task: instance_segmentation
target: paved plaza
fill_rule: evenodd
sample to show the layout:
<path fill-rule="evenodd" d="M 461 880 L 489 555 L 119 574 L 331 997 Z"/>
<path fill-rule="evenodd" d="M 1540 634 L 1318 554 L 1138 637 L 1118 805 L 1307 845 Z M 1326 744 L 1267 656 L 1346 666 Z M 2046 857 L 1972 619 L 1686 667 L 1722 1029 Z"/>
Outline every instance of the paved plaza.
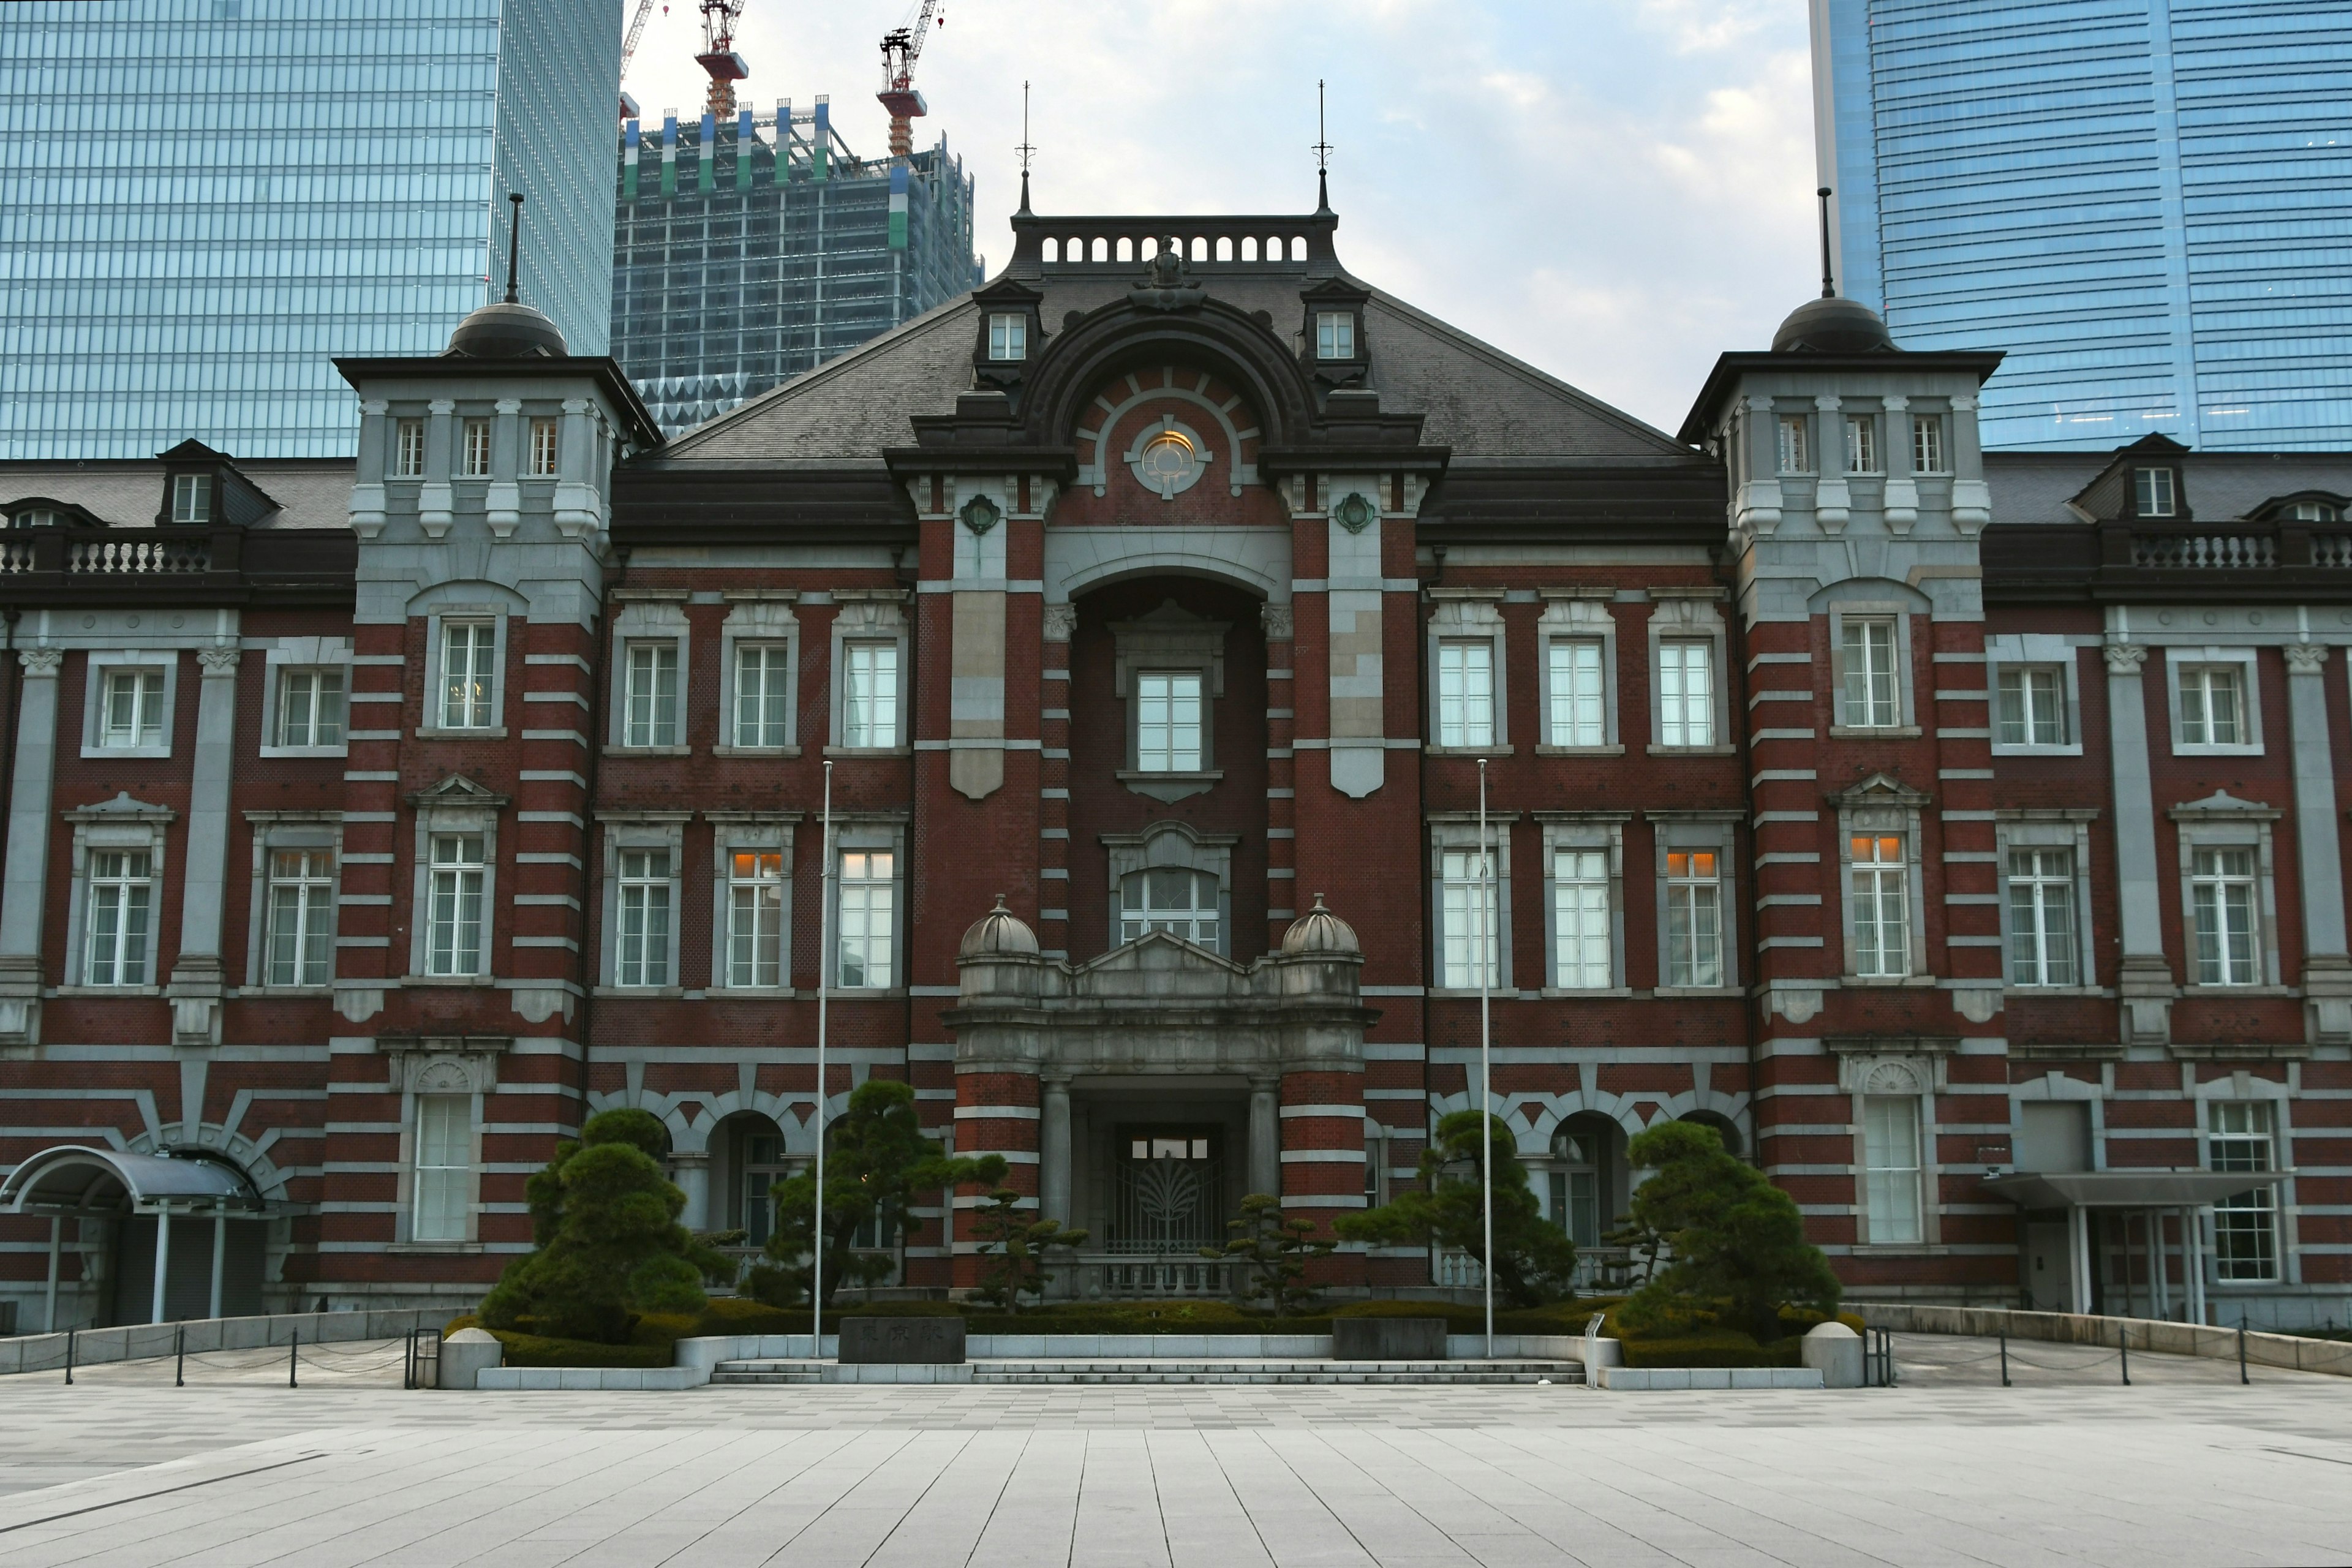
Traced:
<path fill-rule="evenodd" d="M 0 1561 L 14 1568 L 194 1565 L 382 1568 L 809 1564 L 2294 1564 L 2352 1563 L 2352 1384 L 2258 1368 L 2242 1387 L 2233 1364 L 2136 1354 L 2127 1388 L 2112 1352 L 2020 1342 L 2002 1389 L 1993 1342 L 1897 1336 L 1904 1387 L 1832 1394 L 1603 1394 L 1579 1387 L 807 1387 L 711 1389 L 679 1394 L 462 1394 L 401 1391 L 397 1347 L 354 1346 L 301 1367 L 302 1387 L 286 1388 L 283 1352 L 193 1366 L 180 1389 L 166 1361 L 0 1380 Z"/>

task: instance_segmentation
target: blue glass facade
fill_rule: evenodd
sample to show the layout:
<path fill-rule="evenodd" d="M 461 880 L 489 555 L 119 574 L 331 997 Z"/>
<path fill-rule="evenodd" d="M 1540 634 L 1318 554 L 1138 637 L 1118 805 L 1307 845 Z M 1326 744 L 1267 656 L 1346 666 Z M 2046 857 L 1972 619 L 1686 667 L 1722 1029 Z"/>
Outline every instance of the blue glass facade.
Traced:
<path fill-rule="evenodd" d="M 2004 348 L 2011 356 L 1986 389 L 1981 434 L 1988 448 L 2072 448 L 2125 443 L 2153 431 L 2215 450 L 2343 449 L 2352 446 L 2352 5 L 2323 0 L 1812 0 L 1816 124 L 1823 184 L 1833 186 L 1841 290 L 1879 308 L 1905 348 Z"/>
<path fill-rule="evenodd" d="M 619 69 L 621 7 L 562 0 L 16 0 L 0 12 L 0 458 L 144 458 L 189 436 L 239 457 L 337 457 L 356 451 L 357 405 L 331 362 L 334 355 L 436 353 L 464 313 L 504 288 L 507 191 L 527 195 L 521 294 L 557 321 L 575 354 L 607 351 L 611 287 L 610 149 Z"/>

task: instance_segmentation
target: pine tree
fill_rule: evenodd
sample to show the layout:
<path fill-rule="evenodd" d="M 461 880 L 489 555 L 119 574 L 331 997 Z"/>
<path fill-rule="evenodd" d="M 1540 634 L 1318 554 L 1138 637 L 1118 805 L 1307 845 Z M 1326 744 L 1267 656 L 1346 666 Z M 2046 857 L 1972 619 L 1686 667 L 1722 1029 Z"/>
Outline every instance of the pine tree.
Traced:
<path fill-rule="evenodd" d="M 1663 1121 L 1630 1142 L 1629 1160 L 1654 1173 L 1633 1194 L 1629 1221 L 1664 1238 L 1668 1259 L 1620 1313 L 1621 1321 L 1636 1331 L 1696 1317 L 1720 1307 L 1720 1317 L 1764 1343 L 1780 1337 L 1781 1305 L 1800 1301 L 1828 1314 L 1835 1309 L 1841 1288 L 1821 1250 L 1805 1239 L 1801 1216 L 1790 1196 L 1727 1150 L 1717 1130 L 1690 1121 Z"/>
<path fill-rule="evenodd" d="M 1305 1217 L 1283 1218 L 1279 1198 L 1265 1194 L 1252 1194 L 1243 1198 L 1239 1215 L 1227 1223 L 1234 1235 L 1223 1248 L 1202 1247 L 1201 1257 L 1233 1261 L 1248 1270 L 1249 1282 L 1241 1293 L 1244 1301 L 1269 1301 L 1277 1319 L 1311 1310 L 1320 1292 L 1307 1282 L 1309 1261 L 1333 1252 L 1336 1242 L 1314 1239 L 1315 1223 Z"/>
<path fill-rule="evenodd" d="M 1517 1153 L 1515 1136 L 1502 1120 L 1473 1110 L 1446 1114 L 1421 1158 L 1419 1190 L 1402 1194 L 1390 1204 L 1337 1219 L 1335 1228 L 1342 1238 L 1376 1244 L 1434 1246 L 1462 1250 L 1486 1265 L 1481 1163 L 1493 1160 L 1493 1275 L 1499 1292 L 1515 1307 L 1532 1307 L 1572 1295 L 1576 1251 L 1572 1242 L 1559 1226 L 1545 1217 Z"/>

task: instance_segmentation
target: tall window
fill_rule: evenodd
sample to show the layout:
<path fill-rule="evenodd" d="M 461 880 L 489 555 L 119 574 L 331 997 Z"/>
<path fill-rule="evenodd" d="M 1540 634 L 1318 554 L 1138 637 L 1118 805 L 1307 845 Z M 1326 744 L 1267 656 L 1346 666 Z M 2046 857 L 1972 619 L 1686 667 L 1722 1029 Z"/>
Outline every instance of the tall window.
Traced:
<path fill-rule="evenodd" d="M 2197 984 L 2221 986 L 2258 984 L 2261 979 L 2256 940 L 2256 852 L 2251 847 L 2198 848 L 2192 851 L 2190 884 L 2196 948 Z"/>
<path fill-rule="evenodd" d="M 2167 518 L 2176 514 L 2174 471 L 2169 467 L 2137 468 L 2134 474 L 2136 510 L 2138 516 L 2147 518 Z"/>
<path fill-rule="evenodd" d="M 343 745 L 346 707 L 345 675 L 339 668 L 287 668 L 281 676 L 278 698 L 278 745 L 289 747 L 331 747 Z"/>
<path fill-rule="evenodd" d="M 745 1234 L 746 1247 L 764 1247 L 773 1224 L 777 1207 L 772 1189 L 793 1173 L 797 1166 L 786 1158 L 781 1137 L 756 1135 L 744 1138 L 739 1145 L 739 1168 L 741 1173 L 738 1220 Z"/>
<path fill-rule="evenodd" d="M 729 876 L 728 984 L 736 987 L 776 987 L 783 984 L 782 945 L 786 887 L 782 856 L 775 851 L 739 850 L 730 855 Z"/>
<path fill-rule="evenodd" d="M 417 1100 L 412 1239 L 421 1242 L 461 1242 L 467 1239 L 472 1183 L 472 1136 L 470 1096 L 452 1094 L 418 1095 Z"/>
<path fill-rule="evenodd" d="M 1666 855 L 1666 984 L 1671 986 L 1714 987 L 1723 985 L 1722 890 L 1719 857 L 1715 852 L 1673 850 Z"/>
<path fill-rule="evenodd" d="M 625 743 L 632 747 L 669 746 L 678 744 L 677 683 L 677 645 L 673 641 L 631 643 L 626 649 Z"/>
<path fill-rule="evenodd" d="M 897 644 L 887 642 L 851 642 L 844 645 L 842 742 L 846 747 L 881 748 L 898 745 L 898 658 Z"/>
<path fill-rule="evenodd" d="M 1910 937 L 1908 915 L 1908 868 L 1900 836 L 1853 837 L 1850 843 L 1852 906 L 1856 974 L 1864 977 L 1899 978 L 1910 973 Z"/>
<path fill-rule="evenodd" d="M 198 474 L 182 474 L 174 477 L 173 490 L 173 522 L 179 524 L 196 524 L 212 521 L 213 476 Z"/>
<path fill-rule="evenodd" d="M 1137 698 L 1137 770 L 1148 773 L 1181 773 L 1201 771 L 1202 745 L 1202 679 L 1197 671 L 1180 672 L 1141 672 L 1135 676 Z"/>
<path fill-rule="evenodd" d="M 1026 359 L 1026 316 L 1018 312 L 992 313 L 989 319 L 989 359 L 1000 362 L 1015 362 Z"/>
<path fill-rule="evenodd" d="M 453 729 L 490 728 L 496 724 L 496 626 L 488 620 L 445 620 L 442 624 L 442 681 L 441 726 Z"/>
<path fill-rule="evenodd" d="M 1598 849 L 1560 848 L 1555 851 L 1553 868 L 1554 929 L 1554 985 L 1570 989 L 1603 989 L 1612 984 L 1612 924 L 1607 853 Z"/>
<path fill-rule="evenodd" d="M 1810 448 L 1808 418 L 1801 415 L 1784 415 L 1778 419 L 1779 470 L 1787 473 L 1810 473 L 1812 468 Z"/>
<path fill-rule="evenodd" d="M 529 472 L 531 477 L 546 478 L 554 477 L 558 470 L 558 420 L 542 416 L 530 419 L 529 428 Z"/>
<path fill-rule="evenodd" d="M 462 475 L 471 478 L 486 477 L 490 473 L 491 421 L 485 418 L 469 418 L 464 421 L 461 433 Z"/>
<path fill-rule="evenodd" d="M 2023 848 L 2010 852 L 2008 879 L 2011 928 L 2011 984 L 2021 986 L 2073 986 L 2080 984 L 2076 952 L 2074 854 L 2064 848 Z"/>
<path fill-rule="evenodd" d="M 671 923 L 670 855 L 666 849 L 623 849 L 618 858 L 615 984 L 622 986 L 658 987 L 670 984 L 669 941 Z"/>
<path fill-rule="evenodd" d="M 476 834 L 436 834 L 430 837 L 426 918 L 426 973 L 437 976 L 470 976 L 483 973 L 484 935 L 485 838 Z"/>
<path fill-rule="evenodd" d="M 1489 987 L 1499 985 L 1499 866 L 1489 860 L 1482 887 L 1480 855 L 1475 848 L 1443 850 L 1441 865 L 1441 984 L 1452 989 L 1476 989 L 1480 984 L 1481 927 L 1486 982 Z"/>
<path fill-rule="evenodd" d="M 1850 727 L 1893 727 L 1899 724 L 1901 712 L 1896 647 L 1896 624 L 1894 618 L 1846 616 L 1843 620 L 1843 723 Z"/>
<path fill-rule="evenodd" d="M 2188 745 L 2226 746 L 2245 744 L 2242 694 L 2243 666 L 2235 664 L 2185 665 L 2179 671 L 2181 743 Z"/>
<path fill-rule="evenodd" d="M 404 418 L 395 421 L 394 476 L 403 478 L 421 478 L 425 472 L 425 426 L 423 419 Z"/>
<path fill-rule="evenodd" d="M 1600 1196 L 1601 1154 L 1599 1141 L 1588 1133 L 1573 1133 L 1564 1131 L 1553 1134 L 1552 1155 L 1559 1167 L 1549 1173 L 1552 1218 L 1579 1247 L 1593 1247 L 1601 1244 L 1602 1223 Z"/>
<path fill-rule="evenodd" d="M 779 747 L 787 744 L 791 668 L 788 644 L 738 644 L 736 647 L 734 744 L 740 747 Z"/>
<path fill-rule="evenodd" d="M 1845 421 L 1847 472 L 1858 474 L 1874 474 L 1880 470 L 1876 445 L 1877 418 L 1871 415 L 1848 415 Z"/>
<path fill-rule="evenodd" d="M 1135 941 L 1152 931 L 1162 931 L 1213 951 L 1219 950 L 1220 904 L 1218 879 L 1213 875 L 1180 868 L 1154 868 L 1129 874 L 1121 881 L 1121 942 Z"/>
<path fill-rule="evenodd" d="M 322 847 L 273 851 L 270 857 L 268 895 L 267 984 L 275 986 L 320 986 L 331 980 L 331 943 L 334 926 L 332 856 Z"/>
<path fill-rule="evenodd" d="M 1999 672 L 1997 697 L 1998 737 L 2002 745 L 2052 746 L 2067 744 L 2066 706 L 2062 669 L 2053 666 L 2003 666 Z"/>
<path fill-rule="evenodd" d="M 158 667 L 106 669 L 103 677 L 101 741 L 108 749 L 162 746 L 165 673 Z"/>
<path fill-rule="evenodd" d="M 1325 361 L 1343 361 L 1355 359 L 1353 314 L 1348 311 L 1318 311 L 1316 318 L 1317 358 Z"/>
<path fill-rule="evenodd" d="M 2275 1188 L 2258 1185 L 2213 1205 L 2216 1272 L 2222 1280 L 2268 1280 L 2279 1274 Z M 2266 1101 L 2217 1101 L 2210 1102 L 2209 1152 L 2210 1169 L 2219 1172 L 2268 1172 L 2276 1169 L 2273 1105 Z"/>
<path fill-rule="evenodd" d="M 89 853 L 87 892 L 88 923 L 84 982 L 91 986 L 134 986 L 148 984 L 153 898 L 152 855 L 147 850 L 94 850 Z"/>
<path fill-rule="evenodd" d="M 1923 1240 L 1921 1133 L 1918 1099 L 1915 1096 L 1873 1096 L 1864 1098 L 1864 1125 L 1865 1197 L 1869 1223 L 1868 1238 L 1872 1243 L 1915 1244 Z"/>
<path fill-rule="evenodd" d="M 888 852 L 842 851 L 838 884 L 838 957 L 836 978 L 841 987 L 887 989 L 894 984 L 895 856 Z"/>
<path fill-rule="evenodd" d="M 1601 661 L 1602 643 L 1596 639 L 1555 639 L 1549 646 L 1549 744 L 1564 746 L 1601 746 L 1606 742 L 1605 684 Z"/>
<path fill-rule="evenodd" d="M 1943 416 L 1936 414 L 1917 414 L 1911 416 L 1911 453 L 1913 472 L 1920 474 L 1937 474 L 1948 471 L 1945 447 Z"/>
<path fill-rule="evenodd" d="M 1441 640 L 1439 647 L 1439 744 L 1443 747 L 1480 748 L 1495 744 L 1493 642 L 1486 638 Z"/>
<path fill-rule="evenodd" d="M 1662 744 L 1668 746 L 1706 746 L 1714 744 L 1713 725 L 1715 710 L 1711 642 L 1693 640 L 1671 640 L 1659 643 L 1659 704 Z"/>

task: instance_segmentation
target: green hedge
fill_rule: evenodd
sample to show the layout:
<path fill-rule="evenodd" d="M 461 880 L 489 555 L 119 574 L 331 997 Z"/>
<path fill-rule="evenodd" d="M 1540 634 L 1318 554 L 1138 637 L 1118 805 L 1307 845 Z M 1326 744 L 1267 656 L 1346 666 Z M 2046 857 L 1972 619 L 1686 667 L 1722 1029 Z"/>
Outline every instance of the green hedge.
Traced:
<path fill-rule="evenodd" d="M 1603 1326 L 1603 1334 L 1619 1338 L 1626 1365 L 1636 1368 L 1701 1368 L 1795 1367 L 1801 1364 L 1802 1335 L 1825 1319 L 1818 1312 L 1800 1308 L 1783 1308 L 1780 1314 L 1785 1331 L 1771 1344 L 1760 1344 L 1748 1332 L 1717 1325 L 1711 1312 L 1701 1311 L 1672 1330 L 1631 1337 L 1621 1331 L 1613 1306 Z M 1840 1313 L 1836 1320 L 1860 1334 L 1864 1321 L 1853 1313 Z"/>

